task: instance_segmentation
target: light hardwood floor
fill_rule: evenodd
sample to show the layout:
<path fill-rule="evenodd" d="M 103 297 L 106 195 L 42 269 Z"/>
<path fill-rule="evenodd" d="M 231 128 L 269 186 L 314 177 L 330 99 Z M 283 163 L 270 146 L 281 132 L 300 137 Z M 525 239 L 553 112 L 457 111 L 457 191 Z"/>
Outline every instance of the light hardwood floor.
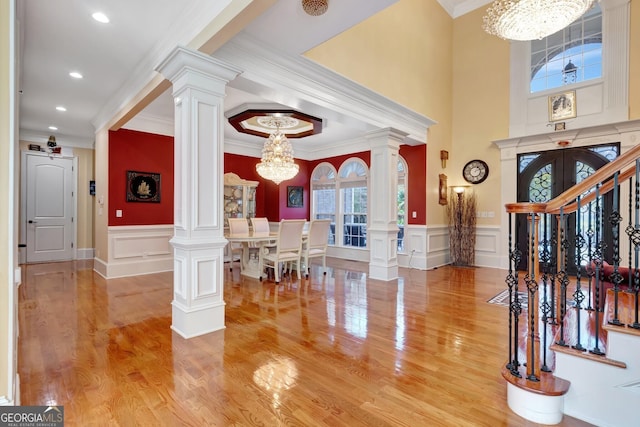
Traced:
<path fill-rule="evenodd" d="M 507 359 L 507 308 L 485 302 L 505 288 L 505 270 L 444 267 L 428 271 L 400 268 L 400 279 L 388 282 L 367 279 L 367 264 L 328 258 L 329 272 L 325 277 L 314 264 L 310 280 L 284 279 L 278 287 L 272 282 L 241 278 L 237 269 L 225 271 L 226 329 L 188 340 L 171 331 L 172 272 L 107 280 L 92 272 L 90 262 L 67 262 L 23 266 L 23 282 L 19 290 L 19 367 L 22 405 L 64 405 L 66 426 L 492 426 L 536 426 L 512 413 L 506 404 L 506 386 L 500 372 Z M 590 425 L 565 416 L 562 426 L 586 426 Z"/>

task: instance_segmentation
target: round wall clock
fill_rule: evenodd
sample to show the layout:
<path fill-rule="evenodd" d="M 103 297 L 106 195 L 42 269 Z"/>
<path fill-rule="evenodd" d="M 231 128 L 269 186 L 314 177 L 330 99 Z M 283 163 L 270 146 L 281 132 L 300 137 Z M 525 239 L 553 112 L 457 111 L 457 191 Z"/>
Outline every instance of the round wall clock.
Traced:
<path fill-rule="evenodd" d="M 463 169 L 463 176 L 466 181 L 473 184 L 478 184 L 484 181 L 488 177 L 489 169 L 487 163 L 481 160 L 476 159 L 468 162 Z"/>

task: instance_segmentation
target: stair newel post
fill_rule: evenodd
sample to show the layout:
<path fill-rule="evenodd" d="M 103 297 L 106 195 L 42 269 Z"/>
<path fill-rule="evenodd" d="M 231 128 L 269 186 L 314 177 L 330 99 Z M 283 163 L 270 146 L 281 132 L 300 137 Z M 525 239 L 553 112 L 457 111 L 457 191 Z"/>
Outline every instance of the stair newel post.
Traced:
<path fill-rule="evenodd" d="M 569 243 L 566 236 L 567 218 L 564 213 L 563 207 L 560 208 L 559 223 L 559 242 L 558 244 L 560 260 L 560 267 L 557 275 L 560 286 L 558 300 L 559 306 L 559 320 L 560 328 L 559 339 L 555 344 L 562 346 L 568 346 L 565 341 L 564 319 L 566 312 L 566 297 L 569 280 L 566 272 L 566 268 L 568 264 L 568 251 Z"/>
<path fill-rule="evenodd" d="M 543 265 L 542 285 L 543 287 L 543 302 L 541 307 L 543 331 L 542 348 L 547 349 L 548 331 L 548 317 L 551 310 L 551 307 L 548 300 L 548 288 L 550 280 L 551 270 L 551 264 L 550 243 L 548 239 L 548 222 L 549 214 L 544 214 L 542 220 L 543 238 L 541 244 L 542 248 L 541 255 L 541 261 Z M 547 364 L 547 356 L 546 351 L 542 351 L 542 362 L 541 371 L 547 372 L 551 372 L 551 370 Z"/>
<path fill-rule="evenodd" d="M 582 304 L 585 298 L 581 288 L 581 268 L 582 250 L 585 244 L 584 237 L 582 236 L 581 211 L 581 199 L 579 195 L 577 198 L 576 221 L 576 228 L 577 232 L 575 244 L 575 251 L 574 262 L 576 269 L 576 288 L 573 297 L 576 304 L 575 310 L 576 310 L 576 320 L 577 343 L 572 347 L 577 350 L 584 351 L 587 349 L 581 344 L 581 324 L 580 320 L 581 316 Z"/>
<path fill-rule="evenodd" d="M 634 212 L 635 216 L 634 221 L 635 222 L 632 233 L 633 237 L 629 239 L 632 240 L 634 245 L 634 259 L 633 282 L 629 277 L 629 291 L 633 291 L 635 295 L 635 321 L 627 326 L 636 329 L 640 329 L 639 308 L 640 274 L 640 159 L 637 158 L 635 168 L 635 199 Z"/>
<path fill-rule="evenodd" d="M 539 286 L 537 281 L 539 276 L 538 228 L 539 216 L 535 213 L 531 213 L 529 217 L 530 237 L 529 235 L 530 249 L 530 256 L 529 271 L 525 280 L 528 291 L 529 338 L 527 341 L 527 379 L 531 381 L 539 381 L 540 375 L 540 368 L 537 362 L 537 355 L 540 354 L 540 343 L 538 329 L 539 304 L 538 291 Z"/>
<path fill-rule="evenodd" d="M 507 277 L 505 281 L 508 287 L 509 295 L 509 354 L 507 367 L 513 375 L 521 376 L 518 372 L 519 363 L 517 359 L 518 347 L 518 318 L 519 314 L 516 309 L 517 303 L 514 299 L 514 291 L 517 296 L 518 280 L 518 274 L 517 265 L 519 265 L 521 253 L 514 244 L 512 248 L 513 237 L 512 222 L 514 213 L 508 213 L 508 219 L 509 223 L 508 232 L 509 264 L 509 269 Z"/>
<path fill-rule="evenodd" d="M 622 219 L 619 212 L 619 172 L 614 173 L 613 204 L 613 210 L 610 216 L 609 220 L 612 226 L 613 254 L 613 264 L 614 270 L 610 278 L 614 285 L 614 318 L 607 323 L 619 326 L 623 326 L 623 323 L 619 319 L 618 312 L 620 284 L 622 281 L 622 277 L 619 271 L 620 256 L 619 251 L 619 243 L 620 223 Z"/>
<path fill-rule="evenodd" d="M 594 284 L 595 290 L 595 302 L 596 306 L 595 315 L 595 325 L 598 325 L 600 321 L 599 316 L 602 310 L 600 307 L 600 291 L 602 284 L 601 272 L 603 259 L 603 254 L 606 244 L 603 242 L 601 232 L 601 225 L 603 220 L 600 205 L 600 184 L 597 184 L 595 190 L 596 211 L 595 218 L 595 228 L 596 248 L 593 255 L 593 262 L 595 266 Z M 589 352 L 598 355 L 605 355 L 604 351 L 600 350 L 598 345 L 599 341 L 599 332 L 600 328 L 595 327 L 594 348 Z"/>

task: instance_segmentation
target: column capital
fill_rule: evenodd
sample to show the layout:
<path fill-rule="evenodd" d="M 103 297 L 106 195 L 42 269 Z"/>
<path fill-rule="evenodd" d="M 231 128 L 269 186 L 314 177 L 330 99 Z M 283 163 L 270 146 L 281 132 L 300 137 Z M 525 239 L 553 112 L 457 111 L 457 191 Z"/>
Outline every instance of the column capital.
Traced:
<path fill-rule="evenodd" d="M 395 142 L 399 146 L 405 139 L 408 135 L 407 133 L 394 128 L 384 128 L 373 131 L 367 133 L 365 137 L 371 146 L 385 146 L 389 145 L 389 142 Z"/>
<path fill-rule="evenodd" d="M 198 51 L 181 46 L 177 46 L 169 54 L 155 69 L 158 72 L 174 83 L 185 73 L 190 72 L 204 73 L 209 76 L 213 76 L 226 84 L 228 82 L 234 79 L 242 70 L 232 65 Z"/>

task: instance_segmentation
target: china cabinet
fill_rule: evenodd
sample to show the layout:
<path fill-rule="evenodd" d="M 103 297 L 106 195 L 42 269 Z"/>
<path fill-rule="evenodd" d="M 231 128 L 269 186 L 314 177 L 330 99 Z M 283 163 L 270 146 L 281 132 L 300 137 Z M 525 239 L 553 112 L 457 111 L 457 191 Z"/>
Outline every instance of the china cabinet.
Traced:
<path fill-rule="evenodd" d="M 228 228 L 228 218 L 245 218 L 249 221 L 249 218 L 255 217 L 256 203 L 255 197 L 258 181 L 251 181 L 243 179 L 233 173 L 226 173 L 224 176 L 224 201 L 223 205 L 224 213 L 224 226 Z"/>

